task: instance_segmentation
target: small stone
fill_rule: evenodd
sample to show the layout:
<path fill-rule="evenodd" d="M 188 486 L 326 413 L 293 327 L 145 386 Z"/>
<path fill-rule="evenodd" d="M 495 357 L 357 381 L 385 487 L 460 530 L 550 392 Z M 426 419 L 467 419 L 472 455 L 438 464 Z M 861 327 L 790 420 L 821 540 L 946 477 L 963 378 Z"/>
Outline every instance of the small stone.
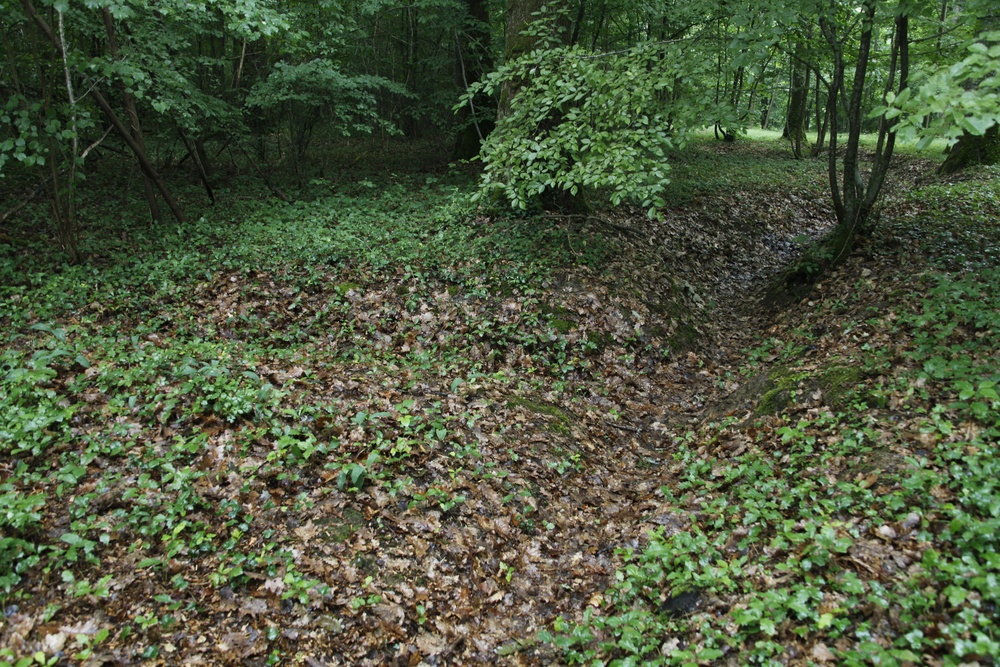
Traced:
<path fill-rule="evenodd" d="M 897 535 L 896 531 L 892 527 L 888 525 L 882 525 L 877 528 L 877 533 L 882 537 L 889 540 L 896 539 Z"/>
<path fill-rule="evenodd" d="M 920 525 L 921 519 L 920 515 L 915 512 L 910 512 L 907 516 L 901 523 L 901 527 L 910 532 Z"/>

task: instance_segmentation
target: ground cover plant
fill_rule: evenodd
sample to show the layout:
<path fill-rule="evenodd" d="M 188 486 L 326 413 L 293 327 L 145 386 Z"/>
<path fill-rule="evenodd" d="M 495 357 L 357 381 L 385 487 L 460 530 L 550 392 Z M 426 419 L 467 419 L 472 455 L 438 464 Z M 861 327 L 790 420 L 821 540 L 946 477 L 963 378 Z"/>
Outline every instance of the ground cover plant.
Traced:
<path fill-rule="evenodd" d="M 88 262 L 61 266 L 26 216 L 2 238 L 0 334 L 0 664 L 907 664 L 992 664 L 997 653 L 996 461 L 998 282 L 996 174 L 986 168 L 954 182 L 934 178 L 926 158 L 903 156 L 875 236 L 802 299 L 773 312 L 759 306 L 783 268 L 810 260 L 809 248 L 833 223 L 822 161 L 793 160 L 781 140 L 724 143 L 699 137 L 676 157 L 660 217 L 625 209 L 590 217 L 500 215 L 469 202 L 473 178 L 420 164 L 303 183 L 292 204 L 220 188 L 217 207 L 199 221 L 150 227 L 113 199 L 88 202 L 80 248 Z"/>

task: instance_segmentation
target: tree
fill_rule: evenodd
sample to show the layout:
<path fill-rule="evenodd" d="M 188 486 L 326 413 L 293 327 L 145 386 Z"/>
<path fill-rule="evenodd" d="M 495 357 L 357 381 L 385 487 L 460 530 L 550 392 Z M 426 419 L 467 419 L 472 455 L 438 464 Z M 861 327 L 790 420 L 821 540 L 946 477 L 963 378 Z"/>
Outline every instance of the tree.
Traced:
<path fill-rule="evenodd" d="M 463 95 L 469 92 L 470 87 L 480 82 L 486 73 L 493 69 L 492 43 L 487 6 L 485 0 L 464 0 L 467 13 L 465 27 L 456 33 L 456 82 Z M 496 104 L 488 95 L 471 95 L 458 110 L 458 126 L 453 153 L 454 159 L 467 160 L 477 157 L 485 139 L 494 128 L 494 110 L 489 107 Z"/>
<path fill-rule="evenodd" d="M 919 68 L 916 74 L 916 84 L 898 95 L 889 97 L 887 106 L 878 110 L 896 122 L 898 131 L 921 136 L 918 146 L 925 147 L 934 139 L 943 138 L 951 145 L 951 152 L 940 169 L 944 174 L 956 171 L 972 164 L 995 164 L 1000 158 L 1000 139 L 997 134 L 1000 123 L 1000 31 L 993 29 L 999 21 L 994 3 L 972 0 L 966 4 L 960 24 L 948 28 L 949 32 L 959 35 L 957 52 L 946 61 Z M 964 38 L 962 28 L 982 31 Z M 938 35 L 945 33 L 943 22 Z M 942 10 L 942 22 L 948 15 Z"/>
<path fill-rule="evenodd" d="M 809 88 L 809 69 L 805 57 L 804 39 L 797 39 L 794 53 L 790 59 L 790 83 L 786 119 L 783 135 L 789 140 L 795 158 L 799 159 L 803 157 L 809 145 L 805 129 L 808 111 L 807 107 Z"/>
<path fill-rule="evenodd" d="M 874 0 L 865 0 L 859 7 L 837 7 L 819 16 L 819 27 L 833 55 L 833 73 L 828 85 L 829 151 L 828 172 L 838 224 L 834 233 L 830 250 L 835 264 L 845 257 L 859 234 L 864 233 L 888 171 L 897 133 L 883 113 L 879 121 L 877 143 L 869 170 L 864 170 L 861 163 L 860 142 L 865 114 L 864 100 L 873 58 L 873 44 L 880 4 Z M 894 9 L 891 46 L 884 94 L 907 89 L 909 74 L 909 16 L 905 7 L 901 6 Z M 841 105 L 846 133 L 846 143 L 842 158 L 838 156 L 837 148 L 841 130 L 840 120 Z M 847 51 L 856 25 L 858 34 L 849 55 Z M 853 76 L 848 80 L 853 61 Z"/>

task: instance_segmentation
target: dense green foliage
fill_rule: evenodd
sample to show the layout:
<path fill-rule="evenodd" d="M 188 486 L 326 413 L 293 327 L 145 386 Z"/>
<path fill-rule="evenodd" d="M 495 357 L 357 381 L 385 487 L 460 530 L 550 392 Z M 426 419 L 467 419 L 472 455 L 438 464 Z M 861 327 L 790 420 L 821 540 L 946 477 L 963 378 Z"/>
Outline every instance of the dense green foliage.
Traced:
<path fill-rule="evenodd" d="M 682 532 L 653 531 L 648 548 L 628 552 L 603 612 L 588 609 L 581 623 L 559 622 L 541 637 L 559 648 L 569 663 L 694 665 L 736 653 L 741 664 L 782 664 L 791 646 L 774 638 L 791 632 L 822 648 L 812 657 L 848 665 L 903 665 L 936 654 L 949 666 L 1000 654 L 994 609 L 1000 600 L 996 536 L 1000 514 L 996 453 L 1000 438 L 1000 347 L 1000 269 L 995 252 L 999 238 L 990 215 L 999 202 L 995 179 L 954 186 L 933 186 L 911 193 L 913 199 L 947 201 L 952 213 L 931 213 L 907 224 L 907 232 L 934 261 L 917 293 L 894 293 L 892 301 L 853 315 L 849 296 L 815 308 L 844 311 L 843 331 L 885 332 L 895 342 L 891 348 L 865 344 L 862 356 L 851 360 L 869 380 L 856 382 L 845 408 L 787 415 L 778 429 L 780 444 L 762 438 L 737 457 L 705 457 L 704 448 L 738 439 L 747 426 L 731 419 L 688 434 L 672 463 L 679 480 L 661 490 L 671 505 L 697 514 L 700 520 Z M 748 355 L 755 367 L 764 356 L 792 364 L 816 338 L 803 331 L 789 340 L 769 340 Z M 711 609 L 683 612 L 685 595 L 702 600 L 736 600 L 724 613 Z M 893 557 L 890 545 L 908 535 L 920 549 Z M 919 441 L 914 454 L 904 458 L 891 452 Z M 896 228 L 885 239 L 899 252 Z M 975 228 L 982 236 L 951 236 Z"/>
<path fill-rule="evenodd" d="M 405 663 L 533 650 L 536 658 L 588 664 L 777 664 L 800 658 L 848 664 L 985 663 L 997 657 L 1000 383 L 996 172 L 980 169 L 965 183 L 934 182 L 885 200 L 887 182 L 898 138 L 947 143 L 997 133 L 1000 42 L 993 1 L 932 4 L 907 0 L 640 3 L 447 0 L 217 0 L 0 0 L 0 226 L 0 634 L 0 667 L 98 659 L 106 647 L 125 663 L 202 656 L 188 624 L 229 632 L 202 642 L 230 656 L 240 631 L 254 634 L 244 658 L 271 665 L 304 660 L 307 639 L 357 648 L 323 658 Z M 754 285 L 765 272 L 751 256 L 774 250 L 798 261 L 785 283 L 829 278 L 843 290 L 799 303 L 803 326 L 772 328 L 736 369 L 705 368 L 703 328 L 720 303 L 705 284 Z M 513 637 L 501 622 L 459 650 L 449 609 L 457 599 L 468 624 L 531 612 L 538 638 Z M 712 418 L 705 398 L 757 374 L 770 384 L 756 409 Z M 594 498 L 641 508 L 652 497 L 671 514 L 662 526 L 604 548 L 617 523 L 635 526 L 640 509 L 584 510 Z M 566 577 L 516 612 L 510 602 L 544 580 L 537 563 L 564 544 L 579 551 L 552 568 Z M 831 269 L 847 261 L 870 261 L 893 290 L 866 301 L 878 284 L 862 271 L 848 288 Z M 713 275 L 734 237 L 754 243 L 750 259 Z M 755 127 L 785 135 L 763 149 L 746 138 Z M 663 470 L 653 489 L 628 496 L 630 483 L 652 484 L 645 467 Z M 831 353 L 831 326 L 847 342 Z M 394 167 L 368 170 L 394 151 Z"/>
<path fill-rule="evenodd" d="M 288 166 L 298 185 L 324 171 L 323 148 L 357 135 L 449 138 L 464 132 L 457 155 L 483 142 L 481 195 L 514 206 L 577 209 L 633 201 L 653 214 L 667 203 L 663 196 L 669 173 L 668 148 L 683 146 L 691 130 L 709 126 L 728 141 L 751 127 L 784 128 L 796 158 L 804 155 L 814 134 L 817 154 L 827 141 L 847 147 L 841 163 L 831 160 L 831 191 L 841 226 L 837 242 L 848 243 L 866 228 L 893 152 L 894 129 L 953 140 L 962 134 L 981 135 L 997 121 L 996 48 L 989 2 L 971 0 L 958 12 L 910 2 L 760 3 L 750 0 L 730 6 L 707 1 L 660 5 L 573 2 L 556 5 L 518 0 L 503 9 L 478 0 L 405 3 L 389 0 L 352 5 L 264 0 L 213 3 L 114 1 L 74 4 L 53 0 L 23 0 L 3 5 L 4 60 L 0 61 L 0 92 L 6 100 L 0 116 L 0 173 L 42 181 L 29 191 L 48 196 L 56 240 L 73 262 L 80 259 L 77 211 L 89 163 L 113 153 L 134 155 L 152 219 L 163 220 L 163 203 L 177 221 L 192 215 L 173 194 L 178 182 L 159 171 L 179 164 L 197 174 L 210 198 L 220 168 L 250 168 L 279 198 L 290 198 L 269 176 L 272 163 Z M 872 173 L 858 169 L 857 137 L 871 131 L 883 132 Z M 910 49 L 910 44 L 934 43 L 934 49 Z"/>

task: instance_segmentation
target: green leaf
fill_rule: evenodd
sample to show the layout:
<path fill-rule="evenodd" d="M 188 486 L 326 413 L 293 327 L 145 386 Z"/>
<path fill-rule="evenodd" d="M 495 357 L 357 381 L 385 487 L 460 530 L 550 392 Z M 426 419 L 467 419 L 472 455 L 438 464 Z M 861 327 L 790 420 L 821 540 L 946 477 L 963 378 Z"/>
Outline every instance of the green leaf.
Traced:
<path fill-rule="evenodd" d="M 989 128 L 996 124 L 995 120 L 992 118 L 986 118 L 972 116 L 965 118 L 965 125 L 972 135 L 983 136 Z"/>

